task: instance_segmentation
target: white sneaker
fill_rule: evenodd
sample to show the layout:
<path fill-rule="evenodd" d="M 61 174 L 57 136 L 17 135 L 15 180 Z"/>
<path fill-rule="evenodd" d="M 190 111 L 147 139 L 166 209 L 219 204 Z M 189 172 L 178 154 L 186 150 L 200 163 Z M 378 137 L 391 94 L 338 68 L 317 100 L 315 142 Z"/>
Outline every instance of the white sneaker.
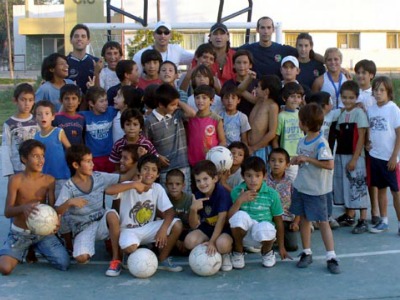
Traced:
<path fill-rule="evenodd" d="M 268 268 L 273 267 L 276 263 L 276 259 L 275 254 L 273 250 L 272 250 L 267 253 L 263 255 L 262 256 L 262 262 L 263 266 Z"/>
<path fill-rule="evenodd" d="M 222 257 L 222 261 L 221 270 L 226 272 L 227 271 L 231 271 L 233 267 L 232 264 L 230 254 L 223 254 Z"/>
<path fill-rule="evenodd" d="M 231 262 L 232 260 L 232 264 L 233 268 L 237 269 L 241 269 L 245 267 L 244 253 L 234 252 L 233 251 Z"/>

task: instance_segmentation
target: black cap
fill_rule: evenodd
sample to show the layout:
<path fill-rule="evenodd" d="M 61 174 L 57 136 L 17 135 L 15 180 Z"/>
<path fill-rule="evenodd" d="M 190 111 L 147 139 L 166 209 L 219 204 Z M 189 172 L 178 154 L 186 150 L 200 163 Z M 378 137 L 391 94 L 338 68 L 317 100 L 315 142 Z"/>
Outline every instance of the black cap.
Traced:
<path fill-rule="evenodd" d="M 221 29 L 219 30 L 223 30 L 226 34 L 228 31 L 228 30 L 226 26 L 222 23 L 217 23 L 213 25 L 210 30 L 210 34 L 211 34 L 215 31 Z"/>

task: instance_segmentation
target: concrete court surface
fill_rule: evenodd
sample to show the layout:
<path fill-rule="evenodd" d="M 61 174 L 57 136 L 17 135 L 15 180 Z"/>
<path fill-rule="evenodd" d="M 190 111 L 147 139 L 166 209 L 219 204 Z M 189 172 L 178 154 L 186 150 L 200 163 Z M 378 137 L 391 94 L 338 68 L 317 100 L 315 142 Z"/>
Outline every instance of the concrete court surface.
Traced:
<path fill-rule="evenodd" d="M 390 230 L 386 233 L 353 235 L 350 228 L 341 228 L 334 231 L 335 247 L 340 260 L 342 275 L 332 275 L 327 271 L 324 257 L 325 253 L 318 230 L 313 235 L 313 248 L 314 261 L 308 269 L 296 269 L 297 255 L 300 251 L 291 254 L 294 261 L 278 261 L 275 267 L 268 269 L 262 267 L 260 255 L 256 254 L 246 254 L 246 269 L 227 272 L 220 272 L 211 277 L 200 277 L 192 273 L 185 257 L 178 257 L 174 260 L 184 267 L 184 271 L 179 273 L 159 271 L 150 279 L 136 279 L 125 269 L 118 278 L 110 278 L 103 275 L 108 266 L 109 257 L 104 250 L 103 242 L 99 242 L 96 247 L 97 252 L 90 263 L 85 265 L 71 265 L 70 271 L 64 272 L 54 270 L 45 262 L 32 265 L 20 264 L 10 276 L 0 276 L 0 300 L 35 299 L 203 299 L 352 299 L 400 299 L 400 238 L 397 234 L 397 224 L 392 203 L 390 203 L 389 212 Z M 7 180 L 0 178 L 0 244 L 6 237 L 9 226 L 9 220 L 5 218 L 3 212 L 6 193 Z M 336 216 L 342 212 L 342 208 L 335 208 Z"/>

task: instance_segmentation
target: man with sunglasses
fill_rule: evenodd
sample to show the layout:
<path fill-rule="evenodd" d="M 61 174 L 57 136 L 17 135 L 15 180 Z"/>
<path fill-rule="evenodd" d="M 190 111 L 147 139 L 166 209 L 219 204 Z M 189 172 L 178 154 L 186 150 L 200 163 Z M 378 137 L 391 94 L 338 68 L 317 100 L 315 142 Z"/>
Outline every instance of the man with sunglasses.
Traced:
<path fill-rule="evenodd" d="M 141 56 L 144 51 L 150 49 L 154 49 L 160 52 L 162 57 L 163 61 L 171 61 L 176 64 L 177 68 L 181 64 L 190 64 L 193 58 L 193 53 L 190 52 L 184 49 L 178 44 L 168 44 L 172 36 L 171 29 L 171 25 L 168 23 L 163 21 L 159 21 L 155 26 L 153 33 L 154 40 L 154 44 L 138 51 L 133 57 L 133 59 L 137 64 L 139 69 L 139 73 L 142 74 L 143 70 L 143 66 L 141 64 Z"/>

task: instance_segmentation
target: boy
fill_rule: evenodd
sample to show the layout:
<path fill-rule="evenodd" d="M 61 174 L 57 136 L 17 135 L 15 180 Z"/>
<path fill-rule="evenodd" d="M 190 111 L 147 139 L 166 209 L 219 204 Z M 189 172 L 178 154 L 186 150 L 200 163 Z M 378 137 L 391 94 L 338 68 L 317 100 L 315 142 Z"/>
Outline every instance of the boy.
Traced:
<path fill-rule="evenodd" d="M 265 162 L 261 158 L 252 156 L 246 159 L 242 164 L 241 171 L 244 181 L 233 189 L 231 193 L 233 204 L 229 210 L 228 214 L 229 222 L 234 240 L 234 250 L 232 256 L 232 266 L 237 269 L 241 269 L 245 267 L 243 244 L 254 246 L 261 246 L 262 262 L 264 267 L 272 267 L 276 264 L 276 260 L 274 252 L 272 248 L 276 237 L 278 243 L 280 255 L 282 259 L 289 258 L 284 245 L 284 228 L 282 218 L 283 212 L 278 192 L 268 187 L 264 181 L 266 170 Z"/>
<path fill-rule="evenodd" d="M 166 84 L 162 84 L 157 89 L 155 93 L 155 99 L 158 99 L 157 108 L 152 110 L 152 112 L 146 117 L 144 129 L 145 129 L 145 134 L 153 144 L 157 150 L 162 166 L 160 177 L 160 182 L 164 185 L 167 172 L 172 169 L 179 169 L 185 174 L 185 191 L 191 194 L 190 171 L 188 160 L 186 134 L 183 120 L 195 116 L 195 111 L 188 105 L 179 100 L 179 94 L 175 88 Z"/>
<path fill-rule="evenodd" d="M 290 164 L 290 157 L 288 152 L 282 148 L 274 148 L 269 155 L 268 161 L 270 172 L 268 173 L 266 181 L 267 185 L 277 191 L 279 195 L 283 210 L 283 214 L 282 216 L 284 228 L 284 246 L 287 251 L 297 251 L 298 247 L 297 238 L 297 231 L 299 231 L 299 227 L 300 217 L 290 213 L 289 209 L 291 204 L 292 190 L 292 185 L 293 181 L 287 176 L 286 171 Z"/>
<path fill-rule="evenodd" d="M 304 96 L 304 90 L 300 84 L 294 82 L 290 82 L 285 84 L 282 91 L 282 98 L 285 103 L 284 110 L 279 113 L 278 118 L 278 124 L 275 137 L 272 143 L 273 148 L 277 148 L 280 147 L 288 151 L 290 157 L 296 156 L 297 145 L 299 141 L 304 135 L 299 126 L 298 111 Z M 293 182 L 297 174 L 298 166 L 289 166 L 285 173 Z"/>
<path fill-rule="evenodd" d="M 330 150 L 328 143 L 324 138 L 320 129 L 323 123 L 324 115 L 321 107 L 318 104 L 312 103 L 301 108 L 299 112 L 299 123 L 300 127 L 307 135 L 299 141 L 297 153 L 299 155 L 292 158 L 291 164 L 299 165 L 299 169 L 298 174 L 293 184 L 294 187 L 290 212 L 300 217 L 300 229 L 303 248 L 300 259 L 296 266 L 300 268 L 307 268 L 312 262 L 311 239 L 311 221 L 318 221 L 321 235 L 325 245 L 327 265 L 329 271 L 333 274 L 340 274 L 340 269 L 334 249 L 334 244 L 332 232 L 328 222 L 328 210 L 327 205 L 332 193 L 332 172 L 334 165 L 333 157 Z"/>
<path fill-rule="evenodd" d="M 27 83 L 21 83 L 15 88 L 12 101 L 16 104 L 17 112 L 5 121 L 3 125 L 1 151 L 2 173 L 3 176 L 9 176 L 23 171 L 25 167 L 21 162 L 18 150 L 23 141 L 33 138 L 35 134 L 39 129 L 36 121 L 31 112 L 35 102 L 35 95 L 33 87 Z"/>
<path fill-rule="evenodd" d="M 72 176 L 64 185 L 58 198 L 55 205 L 57 213 L 62 215 L 68 211 L 69 215 L 69 226 L 71 227 L 74 238 L 73 245 L 73 256 L 76 261 L 81 264 L 86 264 L 95 253 L 95 240 L 104 240 L 110 236 L 112 247 L 112 260 L 106 274 L 108 276 L 119 276 L 121 269 L 121 261 L 119 255 L 118 241 L 119 237 L 119 217 L 116 211 L 104 208 L 103 197 L 104 190 L 111 185 L 132 178 L 133 171 L 122 174 L 110 174 L 99 172 L 93 172 L 93 163 L 91 151 L 86 145 L 72 145 L 66 152 L 66 160 L 71 172 Z"/>
<path fill-rule="evenodd" d="M 114 41 L 109 41 L 104 44 L 101 51 L 101 55 L 104 59 L 107 65 L 103 69 L 103 62 L 101 59 L 100 63 L 96 64 L 95 69 L 95 78 L 96 86 L 100 86 L 102 88 L 106 91 L 111 87 L 116 85 L 120 82 L 115 72 L 117 63 L 120 61 L 123 56 L 123 51 L 121 46 L 118 42 Z"/>
<path fill-rule="evenodd" d="M 184 240 L 186 236 L 190 231 L 189 220 L 189 213 L 192 202 L 192 194 L 184 192 L 185 186 L 185 175 L 181 170 L 177 169 L 173 169 L 168 171 L 166 177 L 166 188 L 167 194 L 172 203 L 177 217 L 182 221 L 183 229 L 181 234 L 176 244 L 177 247 L 180 253 L 184 254 L 188 252 L 187 251 L 184 246 Z"/>
<path fill-rule="evenodd" d="M 221 91 L 222 102 L 224 106 L 224 110 L 219 114 L 223 119 L 224 124 L 223 125 L 225 133 L 226 138 L 226 142 L 228 146 L 233 142 L 240 141 L 247 144 L 248 137 L 247 139 L 248 133 L 251 129 L 247 116 L 243 113 L 237 110 L 238 105 L 241 101 L 238 90 L 237 86 L 233 84 L 225 84 Z"/>
<path fill-rule="evenodd" d="M 160 66 L 163 60 L 161 54 L 157 50 L 153 49 L 148 50 L 144 51 L 141 57 L 141 62 L 143 69 L 143 73 L 139 80 L 138 87 L 144 90 L 148 85 L 153 84 L 160 84 L 162 83 L 159 77 L 159 72 Z"/>
<path fill-rule="evenodd" d="M 227 213 L 232 204 L 232 201 L 228 191 L 225 190 L 218 182 L 217 170 L 215 165 L 209 160 L 202 160 L 194 165 L 193 172 L 198 191 L 194 194 L 192 203 L 189 214 L 189 225 L 193 231 L 188 234 L 185 239 L 184 244 L 187 249 L 191 250 L 198 245 L 203 243 L 207 245 L 207 252 L 210 256 L 217 252 L 222 255 L 222 262 L 221 271 L 231 271 L 232 267 L 230 255 L 233 241 L 229 229 L 226 225 Z"/>
<path fill-rule="evenodd" d="M 80 90 L 78 86 L 73 84 L 65 84 L 60 90 L 60 100 L 62 104 L 62 111 L 57 113 L 52 123 L 54 127 L 59 127 L 63 129 L 68 139 L 71 144 L 84 144 L 84 136 L 85 120 L 83 116 L 77 113 L 78 108 L 81 102 L 81 94 Z"/>
<path fill-rule="evenodd" d="M 0 251 L 0 272 L 4 275 L 9 275 L 16 266 L 22 260 L 25 253 L 30 246 L 34 246 L 55 268 L 64 271 L 68 269 L 70 262 L 68 254 L 66 250 L 57 237 L 53 234 L 46 236 L 39 236 L 34 234 L 27 228 L 26 221 L 31 213 L 35 214 L 36 206 L 40 203 L 46 203 L 52 206 L 54 205 L 54 191 L 55 181 L 53 177 L 42 173 L 44 161 L 45 146 L 38 141 L 30 139 L 21 144 L 19 150 L 21 161 L 25 166 L 25 170 L 11 177 L 9 181 L 5 209 L 5 217 L 12 218 L 11 228 L 7 239 Z"/>
<path fill-rule="evenodd" d="M 159 262 L 158 269 L 174 272 L 179 272 L 183 270 L 181 266 L 174 265 L 169 255 L 181 233 L 182 229 L 182 224 L 180 220 L 174 217 L 175 213 L 172 205 L 164 189 L 160 185 L 155 182 L 159 175 L 161 165 L 159 159 L 154 155 L 150 154 L 146 154 L 139 159 L 137 166 L 139 173 L 141 177 L 141 181 L 133 181 L 111 186 L 106 191 L 107 194 L 112 194 L 121 193 L 120 220 L 121 233 L 119 240 L 119 244 L 123 252 L 129 255 L 135 251 L 141 245 L 155 242 L 155 246 L 159 248 Z M 157 211 L 161 212 L 162 220 L 155 220 Z"/>
<path fill-rule="evenodd" d="M 173 62 L 167 60 L 163 62 L 160 64 L 159 78 L 164 84 L 168 84 L 177 89 L 179 93 L 180 97 L 179 96 L 181 102 L 182 101 L 185 103 L 189 102 L 188 101 L 188 94 L 182 90 L 177 88 L 175 83 L 178 78 L 178 70 L 176 66 Z"/>
<path fill-rule="evenodd" d="M 276 76 L 267 75 L 262 77 L 258 84 L 256 91 L 257 102 L 251 112 L 249 118 L 251 129 L 248 136 L 248 143 L 250 154 L 261 157 L 266 163 L 271 142 L 275 137 L 277 126 L 279 108 L 276 102 L 281 88 L 281 83 L 278 77 Z"/>
<path fill-rule="evenodd" d="M 85 138 L 85 144 L 91 149 L 93 157 L 94 169 L 96 171 L 102 171 L 110 173 L 114 172 L 115 167 L 113 163 L 109 161 L 109 155 L 112 149 L 113 142 L 112 137 L 112 128 L 113 120 L 117 113 L 117 111 L 112 107 L 108 107 L 106 92 L 103 88 L 97 87 L 92 87 L 88 89 L 86 96 L 89 106 L 91 110 L 78 112 L 86 119 Z"/>

